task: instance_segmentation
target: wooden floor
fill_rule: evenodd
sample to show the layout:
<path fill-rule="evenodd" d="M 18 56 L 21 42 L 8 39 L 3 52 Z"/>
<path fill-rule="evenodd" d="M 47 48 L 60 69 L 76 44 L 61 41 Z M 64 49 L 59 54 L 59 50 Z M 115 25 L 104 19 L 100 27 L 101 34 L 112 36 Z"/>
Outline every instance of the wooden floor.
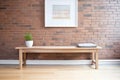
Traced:
<path fill-rule="evenodd" d="M 18 65 L 0 65 L 0 80 L 120 80 L 120 65 L 100 65 L 99 69 L 97 70 L 94 69 L 88 65 L 84 65 L 70 66 L 71 65 L 65 66 L 61 65 L 57 66 L 48 66 L 50 65 L 46 66 L 40 65 L 39 66 L 35 65 L 34 66 L 28 65 L 22 70 L 20 70 L 18 69 Z"/>

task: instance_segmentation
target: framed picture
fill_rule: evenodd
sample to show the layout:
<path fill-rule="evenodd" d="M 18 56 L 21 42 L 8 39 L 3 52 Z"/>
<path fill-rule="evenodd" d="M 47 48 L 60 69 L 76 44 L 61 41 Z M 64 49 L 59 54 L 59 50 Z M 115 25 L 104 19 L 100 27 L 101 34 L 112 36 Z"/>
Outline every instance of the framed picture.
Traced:
<path fill-rule="evenodd" d="M 45 0 L 45 27 L 77 27 L 78 25 L 78 0 Z"/>

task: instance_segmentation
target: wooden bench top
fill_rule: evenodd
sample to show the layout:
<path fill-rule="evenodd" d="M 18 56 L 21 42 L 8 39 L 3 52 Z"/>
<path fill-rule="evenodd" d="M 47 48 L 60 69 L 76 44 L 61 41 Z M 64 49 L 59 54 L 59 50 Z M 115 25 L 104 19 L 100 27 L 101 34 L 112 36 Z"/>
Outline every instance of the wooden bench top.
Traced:
<path fill-rule="evenodd" d="M 32 47 L 17 47 L 14 49 L 101 49 L 101 47 L 100 46 L 94 47 L 86 47 L 82 48 L 84 47 L 80 48 L 82 47 L 72 46 L 34 46 Z"/>

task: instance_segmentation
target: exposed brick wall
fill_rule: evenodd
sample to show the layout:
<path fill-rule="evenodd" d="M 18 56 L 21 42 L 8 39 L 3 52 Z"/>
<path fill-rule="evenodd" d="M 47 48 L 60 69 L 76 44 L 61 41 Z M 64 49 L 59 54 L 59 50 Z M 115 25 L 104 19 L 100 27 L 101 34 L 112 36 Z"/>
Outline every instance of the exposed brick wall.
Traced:
<path fill-rule="evenodd" d="M 0 0 L 0 59 L 18 59 L 18 54 L 17 50 L 13 49 L 17 46 L 24 46 L 24 37 L 23 37 L 26 32 L 31 32 L 33 35 L 34 40 L 34 44 L 35 46 L 58 45 L 76 45 L 77 43 L 84 42 L 92 42 L 97 44 L 103 47 L 103 48 L 99 53 L 99 57 L 102 59 L 120 59 L 120 0 L 78 0 L 79 2 L 78 11 L 79 11 L 78 15 L 79 21 L 78 19 L 79 25 L 77 28 L 45 28 L 44 23 L 44 0 Z M 35 55 L 33 54 L 28 56 L 29 59 L 89 59 L 89 53 L 88 56 L 87 56 L 83 54 L 41 54 Z"/>

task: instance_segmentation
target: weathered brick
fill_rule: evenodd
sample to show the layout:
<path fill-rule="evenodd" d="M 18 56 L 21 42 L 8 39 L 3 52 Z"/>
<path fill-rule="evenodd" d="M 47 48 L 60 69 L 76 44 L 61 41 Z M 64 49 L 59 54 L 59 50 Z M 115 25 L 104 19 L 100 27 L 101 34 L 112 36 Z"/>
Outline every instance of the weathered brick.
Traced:
<path fill-rule="evenodd" d="M 98 44 L 98 45 L 103 47 L 103 48 L 99 53 L 99 58 L 102 59 L 116 59 L 120 58 L 120 49 L 119 51 L 120 45 L 120 15 L 119 17 L 120 11 L 120 0 L 78 0 L 78 12 L 78 27 L 76 28 L 46 28 L 44 25 L 44 0 L 0 0 L 0 59 L 18 59 L 18 54 L 17 50 L 13 49 L 17 46 L 25 46 L 24 35 L 27 31 L 33 34 L 34 46 L 72 46 L 70 45 L 76 46 L 76 44 L 86 42 L 90 42 Z M 47 54 L 43 54 L 33 55 L 35 54 L 28 55 L 27 59 L 44 59 L 49 60 L 49 59 L 53 60 L 62 59 L 60 60 L 70 59 L 74 59 L 72 60 L 79 59 L 90 59 L 91 55 L 81 54 L 49 54 L 45 53 Z"/>
<path fill-rule="evenodd" d="M 110 3 L 118 3 L 119 0 L 110 0 Z"/>
<path fill-rule="evenodd" d="M 85 17 L 92 17 L 92 15 L 90 14 L 84 14 Z"/>
<path fill-rule="evenodd" d="M 109 8 L 107 7 L 103 5 L 104 6 L 94 6 L 94 10 L 99 10 L 97 11 L 101 10 L 105 10 Z"/>
<path fill-rule="evenodd" d="M 83 7 L 91 7 L 91 4 L 83 4 Z"/>

